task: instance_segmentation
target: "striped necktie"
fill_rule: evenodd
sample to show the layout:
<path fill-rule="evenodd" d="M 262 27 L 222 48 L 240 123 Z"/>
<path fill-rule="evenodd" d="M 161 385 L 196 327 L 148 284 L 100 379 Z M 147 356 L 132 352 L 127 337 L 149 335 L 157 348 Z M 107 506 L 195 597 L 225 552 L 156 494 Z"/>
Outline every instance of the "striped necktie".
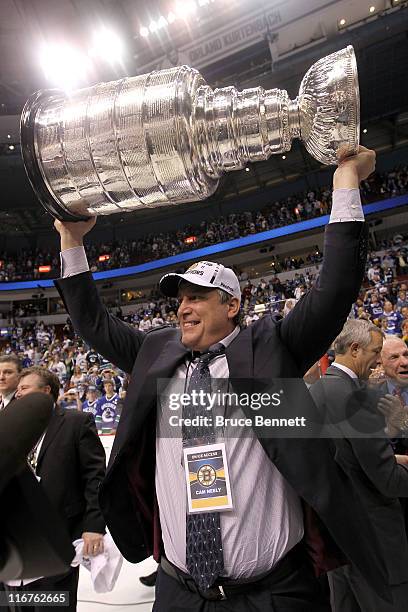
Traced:
<path fill-rule="evenodd" d="M 224 563 L 219 512 L 206 512 L 208 513 L 186 514 L 186 565 L 188 571 L 200 589 L 207 590 L 215 581 L 224 568 Z M 198 363 L 192 374 L 188 387 L 189 395 L 193 391 L 211 393 L 211 378 L 209 368 L 210 361 L 219 355 L 225 352 L 225 348 L 220 342 L 207 352 L 200 355 Z M 191 427 L 182 426 L 183 446 L 197 446 L 216 442 L 214 427 L 206 425 Z M 183 407 L 183 419 L 195 416 L 208 416 L 207 406 L 199 402 L 198 406 Z"/>

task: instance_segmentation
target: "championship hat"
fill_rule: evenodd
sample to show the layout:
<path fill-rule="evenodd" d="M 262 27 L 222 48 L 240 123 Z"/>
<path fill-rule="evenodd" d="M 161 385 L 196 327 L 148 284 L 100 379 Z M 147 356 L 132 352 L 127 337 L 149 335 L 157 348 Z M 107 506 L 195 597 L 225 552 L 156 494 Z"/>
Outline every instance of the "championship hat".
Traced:
<path fill-rule="evenodd" d="M 232 269 L 226 267 L 221 264 L 207 261 L 200 261 L 191 265 L 184 274 L 172 273 L 164 275 L 159 282 L 159 287 L 162 293 L 168 297 L 177 297 L 180 282 L 184 280 L 195 285 L 216 289 L 221 289 L 230 295 L 241 300 L 241 292 L 238 278 Z"/>

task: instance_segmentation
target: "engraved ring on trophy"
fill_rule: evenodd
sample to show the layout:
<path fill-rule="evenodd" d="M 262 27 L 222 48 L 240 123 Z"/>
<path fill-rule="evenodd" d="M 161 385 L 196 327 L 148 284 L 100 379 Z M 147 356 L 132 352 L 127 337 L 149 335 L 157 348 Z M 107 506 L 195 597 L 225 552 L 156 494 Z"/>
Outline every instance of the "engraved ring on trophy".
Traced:
<path fill-rule="evenodd" d="M 222 173 L 244 168 L 247 163 L 268 159 L 271 155 L 289 151 L 293 138 L 300 138 L 311 155 L 323 164 L 336 164 L 340 157 L 357 153 L 359 142 L 359 95 L 356 60 L 353 48 L 349 46 L 317 61 L 303 78 L 297 99 L 291 100 L 285 90 L 256 87 L 239 92 L 234 86 L 212 90 L 195 69 L 183 66 L 85 88 L 68 95 L 58 90 L 44 90 L 33 94 L 26 104 L 21 119 L 21 138 L 24 163 L 31 184 L 42 204 L 57 219 L 72 221 L 85 219 L 92 215 L 104 215 L 143 208 L 204 200 L 215 192 Z"/>

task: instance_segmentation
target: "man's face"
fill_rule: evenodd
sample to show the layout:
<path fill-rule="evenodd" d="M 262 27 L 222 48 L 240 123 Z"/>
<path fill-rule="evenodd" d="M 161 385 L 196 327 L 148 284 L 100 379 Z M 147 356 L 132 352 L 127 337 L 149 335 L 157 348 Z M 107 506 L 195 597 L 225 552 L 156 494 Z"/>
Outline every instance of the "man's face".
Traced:
<path fill-rule="evenodd" d="M 370 332 L 371 341 L 367 347 L 358 347 L 355 354 L 355 369 L 356 373 L 360 379 L 365 380 L 369 378 L 371 371 L 381 363 L 381 352 L 383 344 L 383 338 L 382 334 L 374 331 L 375 332 Z"/>
<path fill-rule="evenodd" d="M 21 378 L 19 382 L 17 387 L 16 398 L 20 398 L 30 393 L 37 392 L 42 392 L 50 394 L 51 390 L 48 385 L 44 385 L 41 378 L 37 374 L 33 373 Z"/>
<path fill-rule="evenodd" d="M 110 382 L 105 382 L 104 385 L 105 394 L 109 397 L 111 397 L 114 393 L 114 387 L 112 383 Z"/>
<path fill-rule="evenodd" d="M 393 338 L 385 341 L 381 356 L 384 372 L 387 378 L 391 379 L 396 384 L 400 386 L 408 386 L 408 347 L 402 339 L 397 338 Z"/>
<path fill-rule="evenodd" d="M 182 343 L 188 348 L 194 350 L 204 350 L 227 336 L 234 328 L 233 319 L 238 312 L 240 307 L 239 300 L 231 297 L 229 303 L 222 304 L 217 290 L 197 286 L 190 283 L 182 283 L 179 292 L 179 306 L 177 314 L 182 336 Z"/>
<path fill-rule="evenodd" d="M 0 395 L 7 395 L 15 391 L 17 387 L 19 378 L 19 373 L 16 365 L 12 362 L 5 362 L 0 364 Z"/>

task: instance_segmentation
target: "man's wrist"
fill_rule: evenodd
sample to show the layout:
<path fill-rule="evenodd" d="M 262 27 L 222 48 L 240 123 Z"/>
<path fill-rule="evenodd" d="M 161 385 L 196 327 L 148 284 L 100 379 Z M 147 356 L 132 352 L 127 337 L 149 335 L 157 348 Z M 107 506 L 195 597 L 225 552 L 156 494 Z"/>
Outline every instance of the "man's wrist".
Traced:
<path fill-rule="evenodd" d="M 79 246 L 83 246 L 83 240 L 81 239 L 74 238 L 73 236 L 69 235 L 61 235 L 61 251 L 67 250 L 71 248 L 74 248 Z"/>
<path fill-rule="evenodd" d="M 335 171 L 333 179 L 333 189 L 354 189 L 359 188 L 360 180 L 357 172 L 354 168 L 347 166 L 343 166 L 345 167 L 340 167 Z"/>

